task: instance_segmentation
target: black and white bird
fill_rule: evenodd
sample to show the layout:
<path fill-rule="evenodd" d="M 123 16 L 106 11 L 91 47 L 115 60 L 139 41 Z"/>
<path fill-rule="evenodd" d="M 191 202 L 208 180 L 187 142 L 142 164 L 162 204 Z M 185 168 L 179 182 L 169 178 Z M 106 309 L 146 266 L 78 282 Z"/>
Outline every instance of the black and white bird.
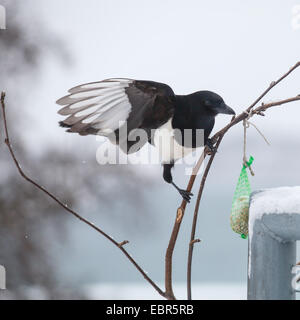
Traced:
<path fill-rule="evenodd" d="M 171 171 L 174 165 L 175 161 L 192 151 L 197 147 L 195 138 L 197 129 L 202 129 L 204 133 L 204 144 L 213 147 L 209 137 L 214 125 L 216 115 L 220 113 L 234 115 L 235 111 L 225 104 L 223 99 L 215 93 L 210 91 L 200 91 L 187 95 L 176 95 L 168 85 L 152 81 L 137 80 L 121 78 L 114 78 L 101 81 L 83 84 L 70 89 L 68 95 L 58 100 L 57 104 L 65 106 L 57 112 L 67 118 L 60 122 L 60 126 L 68 128 L 67 132 L 77 133 L 81 135 L 98 135 L 105 136 L 118 145 L 127 154 L 138 151 L 145 143 L 149 142 L 156 146 L 159 140 L 163 167 L 163 177 L 165 181 L 173 185 L 186 201 L 190 201 L 191 193 L 179 188 L 173 181 Z M 180 140 L 176 139 L 175 131 L 184 133 L 184 129 L 190 129 L 192 133 L 192 142 L 186 146 L 184 139 Z M 131 138 L 137 129 L 143 129 L 147 134 L 138 141 Z M 120 133 L 125 122 L 127 127 L 125 135 Z M 157 139 L 158 133 L 163 129 L 168 129 L 163 131 L 162 139 Z M 172 151 L 164 154 L 164 150 Z M 169 144 L 173 145 L 171 149 Z"/>

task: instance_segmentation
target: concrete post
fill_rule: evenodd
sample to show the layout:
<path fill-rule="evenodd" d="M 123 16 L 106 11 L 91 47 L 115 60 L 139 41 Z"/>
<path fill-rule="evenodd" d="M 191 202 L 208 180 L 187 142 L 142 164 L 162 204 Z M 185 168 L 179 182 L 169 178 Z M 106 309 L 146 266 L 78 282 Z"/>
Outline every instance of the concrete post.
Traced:
<path fill-rule="evenodd" d="M 300 239 L 300 187 L 284 187 L 280 188 L 263 190 L 252 193 L 250 201 L 249 220 L 249 243 L 248 266 L 248 299 L 263 300 L 288 300 L 295 299 L 295 291 L 292 285 L 292 281 L 296 274 L 291 273 L 296 261 L 296 241 Z"/>

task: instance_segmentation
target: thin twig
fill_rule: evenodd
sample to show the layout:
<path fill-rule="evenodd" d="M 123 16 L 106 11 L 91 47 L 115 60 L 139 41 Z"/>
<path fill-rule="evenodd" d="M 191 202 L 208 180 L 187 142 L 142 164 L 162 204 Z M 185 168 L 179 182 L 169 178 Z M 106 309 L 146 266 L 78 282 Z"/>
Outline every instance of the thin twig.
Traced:
<path fill-rule="evenodd" d="M 206 180 L 208 174 L 212 163 L 216 154 L 216 152 L 221 142 L 224 135 L 223 135 L 218 138 L 218 140 L 215 149 L 210 157 L 210 158 L 207 164 L 201 181 L 200 188 L 198 194 L 193 217 L 192 228 L 189 246 L 188 257 L 187 278 L 187 294 L 188 300 L 191 300 L 191 270 L 192 262 L 193 250 L 195 242 L 195 233 L 197 222 L 199 208 Z"/>
<path fill-rule="evenodd" d="M 165 294 L 154 282 L 131 256 L 123 246 L 128 243 L 127 239 L 121 242 L 118 242 L 93 223 L 88 220 L 84 218 L 75 211 L 71 209 L 64 204 L 55 196 L 45 188 L 26 175 L 22 169 L 15 155 L 10 142 L 7 121 L 6 115 L 5 94 L 3 91 L 1 94 L 1 102 L 5 134 L 5 143 L 7 146 L 11 155 L 15 165 L 17 168 L 21 176 L 27 181 L 43 192 L 61 206 L 65 210 L 74 216 L 87 225 L 95 230 L 106 238 L 118 248 L 119 248 L 134 266 L 150 284 L 161 296 L 165 297 Z"/>
<path fill-rule="evenodd" d="M 185 200 L 182 200 L 181 206 L 177 210 L 176 216 L 174 224 L 171 235 L 166 252 L 165 257 L 165 290 L 166 294 L 169 299 L 174 300 L 175 298 L 172 287 L 172 262 L 173 254 L 177 238 L 180 228 L 182 220 L 184 216 L 185 210 L 187 203 Z M 187 187 L 187 191 L 191 191 L 196 178 L 198 172 L 205 158 L 206 152 L 207 152 L 206 147 L 200 157 L 195 167 L 191 176 Z"/>
<path fill-rule="evenodd" d="M 300 96 L 298 94 L 297 96 L 290 98 L 273 102 L 266 104 L 262 103 L 260 106 L 253 110 L 252 115 L 257 114 L 258 116 L 262 112 L 271 107 L 280 106 L 280 105 L 300 100 Z M 248 112 L 244 111 L 236 117 L 227 125 L 215 134 L 211 139 L 214 141 L 221 135 L 225 133 L 233 126 L 242 121 L 248 117 Z"/>
<path fill-rule="evenodd" d="M 264 111 L 272 107 L 279 106 L 288 103 L 300 100 L 300 95 L 290 98 L 273 102 L 266 104 L 262 103 L 260 106 L 255 109 L 253 109 L 257 104 L 267 93 L 284 79 L 296 69 L 300 66 L 300 60 L 286 73 L 277 80 L 272 82 L 268 88 L 243 112 L 239 115 L 231 120 L 231 122 L 212 137 L 212 140 L 217 142 L 215 149 L 215 151 L 212 155 L 207 165 L 203 176 L 201 182 L 195 207 L 192 227 L 191 234 L 191 238 L 189 244 L 189 249 L 187 269 L 187 294 L 189 301 L 192 297 L 191 290 L 191 285 L 192 261 L 195 232 L 197 222 L 198 214 L 200 203 L 206 180 L 208 174 L 215 156 L 223 137 L 228 130 L 233 126 L 242 121 L 248 118 L 250 113 L 252 117 L 255 114 L 260 115 L 264 115 Z"/>
<path fill-rule="evenodd" d="M 250 112 L 250 111 L 262 98 L 266 96 L 269 91 L 277 85 L 288 76 L 297 68 L 300 66 L 300 61 L 298 61 L 291 69 L 278 79 L 275 81 L 271 82 L 269 86 L 254 102 L 248 107 L 247 111 Z"/>

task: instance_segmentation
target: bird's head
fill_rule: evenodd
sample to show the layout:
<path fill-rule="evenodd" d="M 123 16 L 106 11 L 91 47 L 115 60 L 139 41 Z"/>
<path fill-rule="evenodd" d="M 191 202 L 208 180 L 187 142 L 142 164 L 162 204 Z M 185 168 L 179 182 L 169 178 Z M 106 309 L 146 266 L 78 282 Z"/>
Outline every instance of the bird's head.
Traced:
<path fill-rule="evenodd" d="M 223 99 L 217 94 L 213 92 L 209 91 L 199 91 L 195 93 L 196 96 L 198 101 L 200 100 L 201 104 L 207 111 L 212 113 L 215 115 L 220 114 L 224 114 L 235 115 L 235 111 L 227 105 L 225 103 Z"/>

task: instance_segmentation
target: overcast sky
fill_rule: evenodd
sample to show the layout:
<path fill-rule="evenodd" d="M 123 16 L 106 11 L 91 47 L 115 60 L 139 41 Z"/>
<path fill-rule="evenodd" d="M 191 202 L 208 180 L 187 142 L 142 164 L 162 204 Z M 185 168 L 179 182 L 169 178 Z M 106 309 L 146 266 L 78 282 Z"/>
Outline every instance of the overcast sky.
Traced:
<path fill-rule="evenodd" d="M 54 122 L 49 125 L 48 118 L 59 119 L 55 112 L 54 100 L 65 94 L 67 89 L 79 83 L 95 81 L 110 77 L 124 77 L 155 80 L 168 83 L 178 95 L 204 89 L 215 91 L 223 96 L 228 105 L 239 111 L 246 107 L 266 86 L 299 60 L 300 44 L 300 29 L 294 29 L 292 23 L 292 9 L 300 1 L 209 1 L 123 1 L 119 0 L 105 1 L 86 0 L 42 1 L 30 0 L 27 4 L 32 3 L 43 21 L 61 38 L 72 55 L 72 67 L 48 63 L 47 68 L 39 87 L 31 96 L 31 109 L 39 115 L 39 119 L 47 119 L 45 137 L 54 132 Z M 300 109 L 295 105 L 288 108 L 292 111 L 272 111 L 272 121 L 261 119 L 256 120 L 259 124 L 263 121 L 264 130 L 274 133 L 284 120 L 287 133 L 297 125 L 300 113 Z M 264 101 L 290 96 L 299 93 L 300 72 L 298 72 L 271 93 Z M 216 129 L 229 120 L 224 116 L 219 116 Z M 42 105 L 43 113 L 39 112 Z"/>

